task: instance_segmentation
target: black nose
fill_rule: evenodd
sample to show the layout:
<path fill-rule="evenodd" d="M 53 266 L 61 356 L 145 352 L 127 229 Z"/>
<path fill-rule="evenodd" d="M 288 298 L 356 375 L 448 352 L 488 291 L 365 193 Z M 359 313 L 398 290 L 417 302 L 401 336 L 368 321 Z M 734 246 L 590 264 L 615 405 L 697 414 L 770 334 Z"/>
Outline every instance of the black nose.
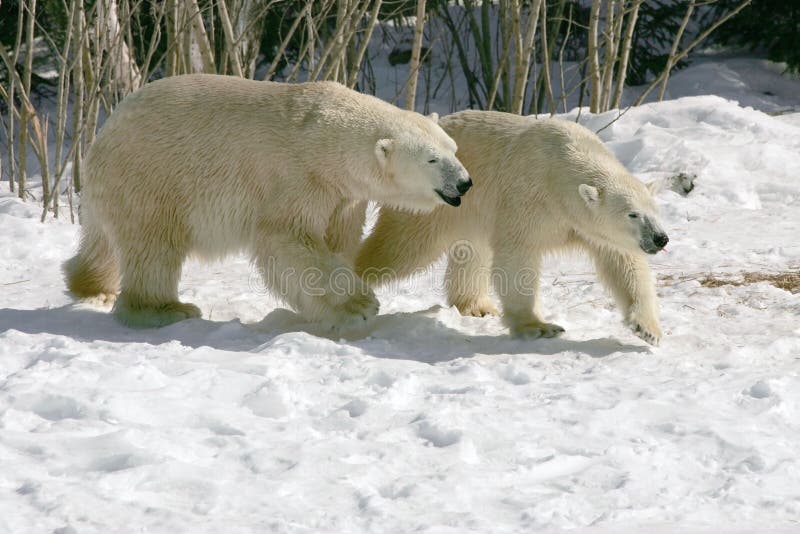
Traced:
<path fill-rule="evenodd" d="M 457 184 L 456 188 L 459 194 L 463 195 L 464 194 L 472 187 L 473 183 L 470 177 L 466 182 L 461 182 Z"/>
<path fill-rule="evenodd" d="M 668 244 L 669 240 L 669 239 L 667 235 L 663 233 L 660 233 L 655 235 L 653 240 L 656 246 L 662 248 Z"/>

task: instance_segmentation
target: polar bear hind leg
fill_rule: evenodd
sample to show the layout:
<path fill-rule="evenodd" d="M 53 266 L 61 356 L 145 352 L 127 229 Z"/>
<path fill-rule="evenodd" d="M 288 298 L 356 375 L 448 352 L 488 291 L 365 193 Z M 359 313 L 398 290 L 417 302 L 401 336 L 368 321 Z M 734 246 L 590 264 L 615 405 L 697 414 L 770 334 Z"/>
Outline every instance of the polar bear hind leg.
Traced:
<path fill-rule="evenodd" d="M 327 245 L 306 234 L 300 237 L 278 232 L 273 228 L 265 228 L 260 231 L 253 253 L 253 259 L 261 274 L 266 287 L 309 320 L 318 323 L 326 330 L 342 333 L 362 327 L 379 312 L 379 304 L 372 290 L 354 274 L 349 265 L 340 257 L 329 250 Z"/>
<path fill-rule="evenodd" d="M 337 206 L 328 224 L 325 235 L 325 240 L 328 247 L 333 253 L 340 254 L 348 261 L 353 261 L 360 245 L 366 216 L 367 202 L 361 201 L 344 201 Z"/>
<path fill-rule="evenodd" d="M 185 319 L 201 317 L 201 310 L 191 303 L 183 303 L 178 300 L 178 285 L 185 253 L 168 246 L 160 245 L 154 240 L 142 240 L 136 250 L 123 250 L 120 255 L 122 275 L 122 290 L 115 304 L 113 311 L 118 320 L 127 326 L 135 328 L 149 328 L 165 326 Z"/>
<path fill-rule="evenodd" d="M 447 268 L 445 282 L 448 298 L 448 304 L 457 308 L 462 315 L 467 316 L 483 317 L 489 315 L 498 315 L 498 312 L 489 294 L 491 279 L 492 254 L 490 245 L 484 240 L 474 238 L 454 241 L 448 249 Z"/>
<path fill-rule="evenodd" d="M 118 265 L 108 238 L 101 229 L 96 227 L 91 220 L 86 217 L 83 221 L 80 247 L 78 253 L 64 263 L 63 267 L 68 289 L 75 296 L 84 299 L 96 299 L 102 302 L 113 302 L 119 289 L 120 277 Z"/>
<path fill-rule="evenodd" d="M 543 337 L 555 337 L 566 331 L 559 325 L 542 320 L 540 297 L 540 269 L 542 254 L 528 243 L 519 243 L 514 240 L 508 240 L 496 245 L 494 263 L 495 274 L 493 279 L 503 307 L 503 322 L 509 329 L 512 337 L 532 339 Z"/>
<path fill-rule="evenodd" d="M 442 222 L 436 211 L 428 214 L 417 215 L 388 208 L 382 208 L 374 230 L 361 246 L 355 261 L 355 270 L 370 286 L 377 287 L 397 279 L 401 279 L 411 275 L 417 270 L 425 268 L 439 258 L 446 248 L 446 244 L 451 237 L 447 222 Z"/>

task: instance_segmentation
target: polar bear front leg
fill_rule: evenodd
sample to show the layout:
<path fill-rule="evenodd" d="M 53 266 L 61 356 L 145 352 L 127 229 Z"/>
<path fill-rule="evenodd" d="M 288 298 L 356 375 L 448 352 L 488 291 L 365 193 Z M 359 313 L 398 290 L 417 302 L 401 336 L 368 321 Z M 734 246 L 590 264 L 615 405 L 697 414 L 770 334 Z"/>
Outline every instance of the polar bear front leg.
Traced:
<path fill-rule="evenodd" d="M 511 336 L 532 339 L 543 337 L 555 337 L 566 331 L 560 325 L 546 322 L 542 318 L 539 289 L 541 254 L 527 246 L 520 244 L 508 243 L 495 247 L 494 270 L 492 275 L 495 291 L 499 294 L 503 309 L 503 323 L 509 328 Z"/>
<path fill-rule="evenodd" d="M 651 271 L 644 255 L 602 247 L 589 246 L 589 250 L 593 257 L 599 279 L 611 292 L 622 312 L 625 322 L 636 335 L 652 345 L 658 345 L 662 336 L 659 319 L 658 300 Z"/>
<path fill-rule="evenodd" d="M 373 292 L 340 257 L 331 252 L 322 240 L 303 233 L 297 234 L 267 234 L 260 237 L 255 249 L 255 261 L 267 287 L 310 321 L 321 323 L 324 327 L 339 331 L 362 326 L 379 312 L 379 303 Z"/>

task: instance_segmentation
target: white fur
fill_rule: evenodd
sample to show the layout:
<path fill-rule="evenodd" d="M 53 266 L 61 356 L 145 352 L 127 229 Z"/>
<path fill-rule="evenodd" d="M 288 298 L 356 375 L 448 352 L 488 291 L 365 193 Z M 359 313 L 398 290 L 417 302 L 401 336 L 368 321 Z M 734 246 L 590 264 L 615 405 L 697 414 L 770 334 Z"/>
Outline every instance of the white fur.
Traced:
<path fill-rule="evenodd" d="M 253 81 L 224 76 L 194 75 L 167 78 L 150 84 L 125 99 L 112 114 L 86 157 L 81 211 L 82 233 L 80 253 L 65 264 L 68 287 L 78 296 L 114 295 L 121 288 L 114 312 L 130 326 L 158 326 L 201 314 L 195 306 L 178 302 L 178 282 L 183 261 L 190 254 L 209 259 L 244 250 L 251 252 L 255 264 L 263 270 L 266 283 L 308 319 L 338 326 L 361 322 L 376 314 L 379 306 L 371 290 L 352 275 L 351 261 L 359 240 L 367 200 L 425 213 L 443 202 L 435 189 L 451 189 L 467 175 L 455 156 L 456 144 L 432 120 L 330 82 L 291 84 Z M 330 290 L 336 276 L 353 279 L 349 295 Z M 319 279 L 299 281 L 300 272 L 316 271 Z M 435 154 L 437 164 L 428 162 Z"/>
<path fill-rule="evenodd" d="M 646 341 L 657 345 L 662 335 L 659 324 L 657 294 L 642 245 L 653 232 L 662 233 L 653 199 L 645 186 L 628 172 L 592 132 L 574 123 L 557 120 L 544 120 L 494 112 L 466 111 L 441 118 L 439 124 L 458 142 L 458 156 L 476 183 L 458 210 L 440 208 L 428 214 L 415 215 L 382 208 L 374 233 L 368 238 L 356 258 L 356 271 L 368 281 L 406 276 L 448 251 L 447 289 L 449 301 L 464 314 L 481 315 L 496 313 L 488 292 L 493 283 L 503 305 L 504 321 L 514 335 L 534 337 L 559 335 L 563 328 L 543 321 L 538 288 L 539 270 L 543 255 L 576 247 L 593 257 L 601 281 L 609 288 L 631 328 Z"/>

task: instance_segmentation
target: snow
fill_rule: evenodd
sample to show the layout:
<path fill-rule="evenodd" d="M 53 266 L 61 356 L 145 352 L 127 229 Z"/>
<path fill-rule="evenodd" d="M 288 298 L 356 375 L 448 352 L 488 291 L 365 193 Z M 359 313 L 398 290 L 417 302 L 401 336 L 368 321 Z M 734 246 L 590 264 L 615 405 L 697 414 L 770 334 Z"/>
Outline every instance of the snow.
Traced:
<path fill-rule="evenodd" d="M 39 223 L 40 208 L 0 193 L 0 469 L 0 532 L 360 532 L 495 533 L 518 532 L 749 534 L 800 532 L 800 296 L 764 283 L 707 287 L 700 283 L 705 275 L 797 271 L 800 266 L 800 113 L 774 117 L 717 96 L 692 96 L 631 109 L 617 119 L 617 111 L 579 119 L 600 135 L 628 168 L 645 181 L 664 179 L 680 171 L 696 174 L 695 189 L 685 197 L 667 188 L 657 195 L 671 245 L 651 262 L 657 275 L 665 338 L 658 349 L 645 344 L 628 331 L 583 258 L 561 258 L 548 261 L 542 295 L 550 318 L 568 329 L 562 338 L 531 341 L 510 340 L 497 318 L 466 318 L 446 306 L 441 284 L 443 266 L 379 292 L 382 310 L 366 339 L 332 340 L 313 335 L 313 328 L 266 294 L 245 257 L 214 264 L 187 263 L 181 285 L 181 298 L 199 304 L 205 316 L 157 330 L 134 331 L 118 325 L 103 307 L 73 303 L 65 293 L 59 265 L 75 251 L 78 228 L 61 219 Z"/>
<path fill-rule="evenodd" d="M 705 54 L 692 56 L 692 64 L 687 68 L 674 72 L 670 77 L 664 99 L 668 100 L 686 96 L 707 95 L 711 94 L 738 101 L 743 106 L 748 106 L 770 113 L 798 110 L 798 80 L 784 75 L 785 64 L 775 63 L 762 58 L 733 56 L 729 57 L 707 50 Z M 648 96 L 648 101 L 656 101 L 656 93 Z M 637 94 L 637 90 L 629 90 L 629 95 Z"/>

